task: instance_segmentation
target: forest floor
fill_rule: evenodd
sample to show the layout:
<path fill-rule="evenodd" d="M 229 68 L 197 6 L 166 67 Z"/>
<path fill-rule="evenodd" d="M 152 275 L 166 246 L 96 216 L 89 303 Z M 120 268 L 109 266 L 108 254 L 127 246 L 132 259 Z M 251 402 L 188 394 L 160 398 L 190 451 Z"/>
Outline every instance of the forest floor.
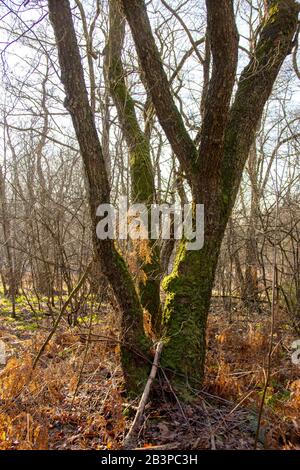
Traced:
<path fill-rule="evenodd" d="M 33 372 L 32 363 L 43 342 L 51 330 L 51 319 L 42 315 L 36 316 L 24 305 L 19 306 L 16 319 L 11 319 L 9 302 L 0 298 L 0 339 L 6 344 L 7 364 L 0 367 L 0 449 L 119 449 L 135 415 L 137 402 L 128 401 L 122 391 L 122 375 L 119 362 L 119 349 L 114 317 L 109 308 L 94 317 L 91 327 L 83 321 L 72 329 L 64 319 Z M 258 419 L 258 413 L 265 382 L 270 331 L 270 315 L 266 313 L 246 314 L 239 305 L 233 309 L 231 323 L 221 301 L 215 300 L 212 305 L 208 328 L 208 348 L 205 384 L 192 403 L 182 403 L 159 373 L 150 401 L 146 407 L 145 421 L 140 431 L 138 443 L 138 448 L 162 449 L 253 449 Z M 284 313 L 279 311 L 276 315 L 270 384 L 267 389 L 257 449 L 300 449 L 300 366 L 291 362 L 291 344 L 297 337 Z"/>

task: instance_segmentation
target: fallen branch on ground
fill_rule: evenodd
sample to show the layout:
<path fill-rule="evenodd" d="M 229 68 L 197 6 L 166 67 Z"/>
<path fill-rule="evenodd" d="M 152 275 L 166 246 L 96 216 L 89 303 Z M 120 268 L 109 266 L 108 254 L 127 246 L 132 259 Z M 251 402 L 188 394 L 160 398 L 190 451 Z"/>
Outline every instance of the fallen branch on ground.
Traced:
<path fill-rule="evenodd" d="M 123 449 L 135 449 L 137 442 L 137 435 L 143 421 L 143 416 L 145 407 L 150 393 L 151 387 L 155 379 L 158 368 L 159 361 L 164 343 L 160 342 L 157 345 L 155 355 L 149 377 L 144 390 L 133 422 L 129 431 L 124 440 Z"/>

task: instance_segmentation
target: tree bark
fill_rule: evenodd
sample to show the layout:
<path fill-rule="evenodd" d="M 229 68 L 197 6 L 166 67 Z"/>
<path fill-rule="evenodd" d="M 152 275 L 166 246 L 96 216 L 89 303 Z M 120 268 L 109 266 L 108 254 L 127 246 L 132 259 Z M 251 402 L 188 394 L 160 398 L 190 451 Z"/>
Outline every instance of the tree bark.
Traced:
<path fill-rule="evenodd" d="M 127 391 L 135 393 L 142 389 L 147 378 L 148 370 L 147 356 L 149 349 L 149 341 L 145 334 L 143 326 L 143 312 L 133 282 L 123 259 L 116 249 L 113 240 L 99 240 L 96 235 L 97 218 L 96 211 L 100 203 L 110 203 L 110 189 L 102 150 L 96 129 L 92 110 L 89 102 L 78 45 L 73 23 L 69 0 L 48 0 L 49 16 L 54 30 L 61 72 L 61 78 L 66 94 L 65 105 L 71 116 L 74 128 L 78 141 L 86 175 L 86 183 L 90 213 L 93 231 L 93 243 L 96 259 L 102 270 L 111 284 L 122 314 L 122 326 L 123 340 L 121 348 L 121 357 Z"/>
<path fill-rule="evenodd" d="M 235 201 L 243 170 L 263 109 L 284 59 L 290 50 L 297 24 L 298 6 L 294 0 L 273 0 L 269 6 L 269 15 L 261 26 L 261 34 L 250 63 L 242 73 L 233 105 L 229 107 L 236 71 L 238 42 L 232 0 L 224 0 L 221 9 L 218 0 L 206 0 L 209 38 L 212 55 L 212 72 L 205 101 L 199 148 L 199 152 L 184 126 L 182 118 L 175 104 L 153 35 L 143 0 L 122 0 L 123 8 L 133 36 L 139 58 L 158 118 L 191 186 L 194 203 L 204 203 L 205 219 L 205 243 L 201 251 L 187 251 L 182 241 L 173 272 L 163 283 L 167 296 L 163 317 L 166 330 L 166 344 L 162 356 L 162 364 L 173 371 L 173 379 L 184 392 L 188 390 L 187 383 L 197 388 L 202 381 L 204 368 L 206 324 L 216 267 L 224 232 Z"/>
<path fill-rule="evenodd" d="M 109 13 L 109 33 L 105 68 L 110 88 L 110 92 L 117 110 L 118 116 L 129 152 L 129 158 L 131 177 L 131 187 L 132 203 L 144 203 L 148 208 L 149 239 L 137 255 L 140 272 L 138 279 L 138 289 L 142 306 L 146 309 L 150 316 L 151 326 L 154 333 L 159 336 L 161 321 L 160 292 L 160 282 L 161 272 L 159 258 L 159 248 L 158 243 L 150 238 L 151 230 L 151 206 L 155 201 L 155 194 L 154 177 L 150 153 L 150 146 L 149 139 L 141 129 L 135 111 L 135 104 L 125 80 L 125 75 L 121 58 L 125 29 L 125 20 L 119 0 L 110 0 Z"/>

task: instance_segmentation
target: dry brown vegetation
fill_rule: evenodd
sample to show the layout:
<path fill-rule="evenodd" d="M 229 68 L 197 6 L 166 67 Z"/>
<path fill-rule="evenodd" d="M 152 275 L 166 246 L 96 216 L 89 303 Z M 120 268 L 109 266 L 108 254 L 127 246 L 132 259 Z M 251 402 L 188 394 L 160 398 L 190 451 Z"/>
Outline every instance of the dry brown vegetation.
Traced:
<path fill-rule="evenodd" d="M 47 334 L 47 323 L 37 332 L 17 329 L 21 322 L 7 322 L 7 317 L 1 318 L 1 338 L 7 346 L 9 359 L 0 374 L 1 413 L 0 418 L 0 449 L 120 449 L 125 435 L 134 416 L 137 402 L 128 400 L 122 392 L 122 376 L 119 360 L 118 336 L 114 324 L 114 314 L 110 311 L 103 320 L 95 319 L 88 342 L 88 327 L 83 325 L 72 328 L 65 322 L 47 347 L 36 369 L 32 371 L 32 362 Z M 234 320 L 230 324 L 220 302 L 214 301 L 208 327 L 208 351 L 205 383 L 197 398 L 191 403 L 181 403 L 160 372 L 146 410 L 146 417 L 139 436 L 139 447 L 189 449 L 252 449 L 257 425 L 257 416 L 266 374 L 266 360 L 270 330 L 269 316 L 262 313 L 249 315 L 237 306 Z M 292 365 L 290 345 L 296 336 L 283 312 L 278 311 L 274 335 L 271 380 L 268 388 L 259 438 L 258 448 L 279 449 L 300 449 L 300 391 L 299 366 Z"/>
<path fill-rule="evenodd" d="M 59 0 L 0 0 L 0 77 L 0 408 L 0 450 L 77 449 L 300 449 L 300 366 L 292 362 L 293 342 L 300 339 L 300 198 L 299 1 L 293 0 Z M 186 209 L 188 204 L 199 248 L 191 249 L 188 231 L 179 236 L 175 206 Z M 137 222 L 134 232 L 120 233 L 132 223 Z M 199 204 L 204 207 L 203 224 L 198 219 Z"/>

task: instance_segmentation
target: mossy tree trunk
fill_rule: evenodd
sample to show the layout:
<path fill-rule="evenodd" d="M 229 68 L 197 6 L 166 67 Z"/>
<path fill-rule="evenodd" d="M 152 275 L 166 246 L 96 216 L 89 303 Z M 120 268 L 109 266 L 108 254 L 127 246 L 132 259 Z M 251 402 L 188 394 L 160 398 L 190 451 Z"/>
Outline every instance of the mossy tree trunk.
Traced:
<path fill-rule="evenodd" d="M 204 367 L 206 324 L 215 272 L 224 232 L 235 201 L 243 170 L 264 107 L 284 59 L 290 51 L 297 24 L 299 5 L 293 0 L 272 0 L 268 2 L 268 12 L 260 27 L 260 37 L 253 53 L 253 57 L 242 73 L 232 106 L 230 102 L 236 73 L 238 43 L 232 0 L 224 0 L 221 9 L 218 0 L 206 0 L 209 38 L 212 60 L 212 71 L 203 105 L 203 121 L 197 147 L 185 127 L 182 117 L 175 104 L 170 86 L 157 49 L 143 0 L 121 0 L 125 14 L 130 26 L 143 72 L 143 77 L 159 120 L 178 159 L 191 189 L 194 203 L 205 204 L 205 243 L 201 251 L 188 251 L 183 240 L 178 251 L 173 273 L 164 280 L 164 287 L 167 295 L 163 315 L 163 325 L 165 329 L 165 346 L 162 358 L 164 366 L 171 371 L 174 382 L 184 391 L 190 385 L 198 387 L 202 380 Z M 92 225 L 96 228 L 96 209 L 100 203 L 109 202 L 109 187 L 105 164 L 86 90 L 81 62 L 68 0 L 48 0 L 50 17 L 55 33 L 63 82 L 66 93 L 66 106 L 72 118 L 85 168 Z M 96 258 L 112 286 L 122 312 L 122 323 L 125 343 L 122 347 L 122 360 L 128 390 L 136 392 L 143 383 L 148 369 L 141 356 L 147 355 L 149 344 L 144 332 L 142 307 L 131 277 L 123 260 L 111 240 L 99 241 L 94 230 L 94 246 Z M 132 158 L 132 178 L 135 194 L 140 200 L 147 200 L 152 190 L 153 181 L 149 172 L 143 185 L 139 185 L 149 154 L 149 144 L 137 123 L 133 102 L 124 83 L 121 79 L 114 88 L 127 113 L 125 123 L 130 122 L 130 126 L 123 129 Z M 117 71 L 123 77 L 120 61 L 117 65 Z M 146 187 L 147 194 L 142 194 Z"/>
<path fill-rule="evenodd" d="M 166 343 L 162 357 L 163 365 L 172 371 L 174 382 L 185 391 L 189 385 L 198 386 L 202 382 L 204 368 L 206 324 L 216 266 L 225 229 L 235 201 L 245 163 L 264 107 L 285 57 L 290 52 L 297 25 L 299 7 L 294 0 L 275 0 L 268 2 L 268 12 L 260 27 L 260 36 L 249 64 L 242 73 L 232 105 L 230 103 L 236 71 L 238 44 L 232 0 L 223 0 L 221 9 L 217 0 L 206 0 L 209 37 L 212 60 L 212 71 L 205 99 L 199 148 L 197 148 L 186 130 L 181 116 L 173 99 L 172 94 L 152 32 L 144 0 L 121 0 L 132 33 L 139 59 L 158 118 L 175 153 L 181 164 L 192 191 L 194 203 L 204 203 L 205 219 L 205 243 L 201 251 L 187 251 L 183 241 L 179 249 L 173 273 L 163 281 L 167 294 L 163 318 L 166 329 Z"/>
<path fill-rule="evenodd" d="M 144 203 L 148 208 L 149 239 L 141 250 L 137 250 L 138 262 L 140 273 L 138 277 L 138 289 L 142 306 L 146 309 L 150 316 L 152 331 L 159 337 L 161 322 L 160 291 L 160 279 L 161 275 L 159 246 L 156 240 L 151 240 L 150 234 L 151 220 L 150 205 L 155 202 L 155 191 L 153 170 L 150 153 L 149 137 L 143 131 L 138 121 L 135 109 L 135 103 L 125 79 L 125 74 L 121 57 L 125 32 L 125 18 L 122 12 L 122 7 L 119 0 L 111 0 L 109 6 L 109 35 L 106 50 L 105 70 L 110 92 L 117 110 L 118 116 L 129 151 L 129 159 L 131 178 L 131 197 L 133 203 Z"/>
<path fill-rule="evenodd" d="M 97 206 L 102 203 L 110 203 L 110 189 L 102 150 L 96 128 L 93 113 L 89 102 L 78 45 L 73 23 L 69 0 L 48 0 L 49 16 L 54 30 L 61 73 L 61 78 L 66 94 L 65 105 L 71 116 L 81 153 L 85 171 L 89 206 L 93 232 L 93 243 L 95 255 L 95 260 L 111 284 L 122 314 L 122 323 L 123 341 L 121 347 L 121 356 L 127 391 L 137 394 L 144 385 L 148 372 L 148 356 L 150 343 L 145 334 L 143 326 L 143 311 L 132 279 L 123 258 L 115 248 L 113 240 L 99 240 L 96 235 L 96 228 L 98 221 L 96 215 Z"/>

